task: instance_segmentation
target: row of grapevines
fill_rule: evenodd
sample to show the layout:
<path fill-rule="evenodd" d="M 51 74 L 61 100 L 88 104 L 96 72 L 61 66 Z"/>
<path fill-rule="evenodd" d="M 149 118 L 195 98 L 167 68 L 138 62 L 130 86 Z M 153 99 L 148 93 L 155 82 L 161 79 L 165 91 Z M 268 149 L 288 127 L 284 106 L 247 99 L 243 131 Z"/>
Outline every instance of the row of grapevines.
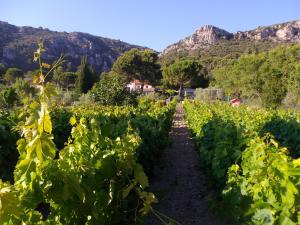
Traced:
<path fill-rule="evenodd" d="M 300 179 L 300 168 L 299 159 L 294 159 L 300 150 L 287 149 L 299 145 L 298 139 L 287 137 L 290 133 L 294 132 L 299 128 L 298 115 L 290 112 L 267 111 L 259 109 L 249 109 L 245 107 L 234 108 L 224 103 L 205 104 L 185 102 L 186 119 L 195 140 L 202 164 L 212 176 L 216 185 L 222 192 L 222 200 L 221 204 L 229 217 L 238 224 L 300 224 L 300 195 L 299 191 Z M 280 134 L 280 130 L 286 130 L 285 133 Z"/>
<path fill-rule="evenodd" d="M 67 142 L 61 150 L 56 147 L 62 142 L 54 142 L 53 128 L 61 132 L 66 125 L 66 119 L 60 120 L 59 115 L 55 119 L 57 125 L 53 127 L 48 101 L 55 92 L 52 86 L 44 82 L 48 75 L 43 72 L 51 66 L 41 63 L 42 45 L 35 54 L 35 59 L 40 62 L 40 72 L 34 81 L 39 87 L 40 95 L 36 102 L 26 105 L 20 118 L 25 118 L 24 122 L 20 122 L 18 126 L 21 132 L 21 137 L 16 144 L 20 155 L 14 171 L 14 183 L 0 181 L 0 224 L 112 224 L 139 224 L 151 208 L 151 203 L 156 201 L 155 196 L 146 190 L 148 185 L 148 180 L 142 165 L 138 161 L 138 152 L 144 142 L 143 135 L 143 129 L 147 130 L 152 136 L 154 143 L 158 143 L 158 135 L 167 135 L 175 104 L 162 107 L 156 105 L 144 109 L 122 108 L 105 108 L 100 106 L 72 110 L 70 120 L 71 130 Z M 60 63 L 56 62 L 52 68 Z M 59 141 L 58 135 L 55 141 Z"/>
<path fill-rule="evenodd" d="M 168 142 L 168 136 L 171 126 L 176 102 L 175 101 L 165 106 L 161 102 L 157 102 L 148 100 L 146 101 L 143 100 L 139 102 L 138 107 L 126 106 L 115 106 L 113 107 L 97 105 L 87 106 L 81 106 L 68 110 L 64 108 L 56 108 L 50 112 L 54 122 L 54 141 L 59 148 L 67 140 L 71 130 L 68 122 L 72 115 L 77 118 L 84 117 L 90 120 L 93 118 L 100 122 L 100 130 L 103 135 L 112 139 L 119 137 L 125 134 L 128 126 L 131 126 L 134 131 L 141 137 L 142 141 L 137 150 L 137 159 L 143 166 L 147 173 L 151 174 L 153 165 L 159 154 L 161 149 L 165 147 Z"/>
<path fill-rule="evenodd" d="M 0 178 L 12 181 L 13 179 L 12 172 L 13 174 L 14 167 L 18 159 L 18 153 L 16 149 L 16 142 L 19 138 L 19 134 L 15 131 L 14 132 L 13 128 L 16 124 L 16 120 L 17 116 L 14 114 L 3 110 L 2 112 L 0 109 Z"/>
<path fill-rule="evenodd" d="M 69 122 L 72 115 L 80 116 L 79 115 L 88 117 L 92 115 L 98 115 L 98 119 L 101 119 L 101 131 L 111 138 L 115 138 L 125 133 L 128 125 L 129 121 L 142 138 L 142 142 L 138 148 L 138 161 L 142 163 L 147 174 L 151 174 L 153 164 L 162 148 L 168 143 L 167 134 L 170 128 L 172 121 L 172 111 L 169 107 L 173 108 L 172 104 L 167 107 L 161 107 L 155 102 L 148 101 L 146 102 L 141 102 L 138 107 L 111 107 L 96 105 L 85 107 L 83 106 L 72 109 L 61 107 L 51 106 L 50 113 L 53 129 L 54 142 L 58 150 L 62 149 L 70 136 L 72 126 Z M 21 136 L 12 128 L 21 120 L 17 116 L 19 111 L 25 110 L 17 108 L 13 111 L 9 112 L 6 111 L 0 112 L 0 147 L 1 151 L 0 158 L 0 179 L 13 181 L 13 171 L 19 156 L 17 149 L 16 142 Z"/>

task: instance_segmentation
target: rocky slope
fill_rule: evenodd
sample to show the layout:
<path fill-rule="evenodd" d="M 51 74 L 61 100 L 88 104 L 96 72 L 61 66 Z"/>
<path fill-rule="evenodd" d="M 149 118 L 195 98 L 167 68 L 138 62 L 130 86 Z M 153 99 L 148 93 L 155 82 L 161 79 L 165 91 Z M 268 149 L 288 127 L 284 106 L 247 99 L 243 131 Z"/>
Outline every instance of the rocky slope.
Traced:
<path fill-rule="evenodd" d="M 300 20 L 285 23 L 262 27 L 259 27 L 253 30 L 243 32 L 231 33 L 216 27 L 209 25 L 204 26 L 199 29 L 192 35 L 176 43 L 169 46 L 164 50 L 162 54 L 175 53 L 187 51 L 193 51 L 200 48 L 208 48 L 217 44 L 220 42 L 224 43 L 235 42 L 267 42 L 279 44 L 282 43 L 300 43 Z"/>
<path fill-rule="evenodd" d="M 51 62 L 56 59 L 63 53 L 66 57 L 68 69 L 75 70 L 80 63 L 81 56 L 87 56 L 89 62 L 97 72 L 109 70 L 116 58 L 126 51 L 139 46 L 129 44 L 121 41 L 95 36 L 89 34 L 77 32 L 71 32 L 73 33 L 51 31 L 48 29 L 28 27 L 29 26 L 19 27 L 0 21 L 0 63 L 4 63 L 8 67 L 17 67 L 22 69 L 25 71 L 36 68 L 36 66 L 33 62 L 33 52 L 36 50 L 39 40 L 43 40 L 45 48 L 47 49 L 46 60 L 47 62 Z"/>

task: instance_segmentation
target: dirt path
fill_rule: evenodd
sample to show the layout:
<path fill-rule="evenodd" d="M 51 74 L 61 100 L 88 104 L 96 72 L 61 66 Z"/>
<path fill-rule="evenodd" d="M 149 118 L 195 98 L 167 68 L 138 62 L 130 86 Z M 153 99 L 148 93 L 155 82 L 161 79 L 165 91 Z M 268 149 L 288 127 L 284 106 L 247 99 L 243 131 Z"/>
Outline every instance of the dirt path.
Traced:
<path fill-rule="evenodd" d="M 207 176 L 200 170 L 198 156 L 196 152 L 193 148 L 193 144 L 183 118 L 183 110 L 181 105 L 177 105 L 170 137 L 172 145 L 162 153 L 160 160 L 154 170 L 154 176 L 150 182 L 152 185 L 151 189 L 159 199 L 159 203 L 154 205 L 154 209 L 174 219 L 182 225 L 223 225 L 211 212 L 208 205 L 209 198 L 214 194 L 210 189 L 209 191 Z M 163 223 L 153 216 L 150 216 L 147 225 L 160 225 Z"/>

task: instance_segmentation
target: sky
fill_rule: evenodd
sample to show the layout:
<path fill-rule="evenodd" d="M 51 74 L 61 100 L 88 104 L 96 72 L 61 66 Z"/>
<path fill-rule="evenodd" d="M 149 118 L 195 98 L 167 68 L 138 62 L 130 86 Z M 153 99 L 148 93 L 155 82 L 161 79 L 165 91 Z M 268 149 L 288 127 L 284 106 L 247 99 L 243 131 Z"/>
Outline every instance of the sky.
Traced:
<path fill-rule="evenodd" d="M 57 31 L 65 31 L 70 32 L 77 31 L 89 33 L 94 35 L 117 39 L 133 44 L 149 47 L 160 52 L 166 47 L 193 33 L 197 29 L 202 26 L 208 24 L 217 26 L 231 32 L 243 31 L 255 28 L 258 26 L 268 25 L 300 19 L 300 0 L 210 0 L 206 1 L 202 0 L 0 0 L 1 11 L 0 20 L 5 21 L 18 26 L 25 26 L 42 27 Z"/>

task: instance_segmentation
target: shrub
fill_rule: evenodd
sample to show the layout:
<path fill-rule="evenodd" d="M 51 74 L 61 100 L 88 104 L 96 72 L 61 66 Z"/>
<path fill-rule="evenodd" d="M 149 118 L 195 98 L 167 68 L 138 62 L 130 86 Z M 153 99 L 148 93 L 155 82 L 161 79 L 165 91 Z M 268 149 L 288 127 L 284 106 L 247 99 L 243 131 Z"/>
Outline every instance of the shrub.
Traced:
<path fill-rule="evenodd" d="M 18 78 L 23 78 L 24 76 L 24 75 L 23 71 L 17 68 L 9 68 L 4 75 L 3 80 L 8 83 L 11 84 L 15 82 L 16 82 L 17 77 Z"/>
<path fill-rule="evenodd" d="M 6 107 L 11 107 L 17 102 L 19 98 L 18 99 L 18 95 L 15 88 L 11 87 L 9 87 L 5 88 L 1 93 L 1 96 L 4 104 L 5 104 Z"/>
<path fill-rule="evenodd" d="M 103 74 L 102 77 L 98 83 L 96 83 L 90 92 L 91 96 L 94 101 L 104 105 L 115 105 L 132 104 L 136 104 L 136 96 L 134 93 L 130 93 L 125 87 L 125 83 L 120 78 L 118 74 L 112 73 L 108 73 L 110 74 Z"/>

